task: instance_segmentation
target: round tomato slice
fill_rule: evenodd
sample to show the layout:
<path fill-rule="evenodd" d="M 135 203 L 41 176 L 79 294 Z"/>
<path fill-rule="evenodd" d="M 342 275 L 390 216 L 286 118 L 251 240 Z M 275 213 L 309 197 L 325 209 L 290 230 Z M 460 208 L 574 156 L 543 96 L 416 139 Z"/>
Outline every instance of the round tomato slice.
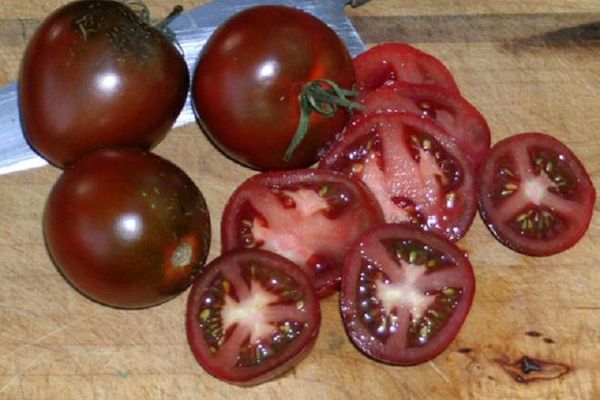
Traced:
<path fill-rule="evenodd" d="M 596 196 L 592 181 L 581 162 L 563 143 L 549 135 L 541 133 L 523 133 L 506 138 L 494 145 L 487 160 L 481 169 L 479 189 L 479 207 L 481 216 L 494 236 L 504 245 L 520 253 L 536 256 L 545 256 L 555 254 L 571 247 L 584 235 L 590 223 Z"/>
<path fill-rule="evenodd" d="M 352 243 L 360 234 L 373 226 L 384 222 L 383 215 L 376 199 L 362 183 L 343 174 L 325 170 L 301 169 L 302 170 L 272 172 L 255 175 L 238 187 L 229 200 L 223 215 L 221 230 L 223 251 L 238 248 L 259 248 L 271 251 L 283 256 L 301 266 L 313 282 L 320 297 L 325 297 L 338 288 L 344 255 Z"/>
<path fill-rule="evenodd" d="M 444 128 L 449 135 L 456 141 L 463 151 L 471 160 L 474 166 L 478 166 L 485 158 L 489 152 L 491 141 L 490 130 L 486 121 L 482 114 L 458 93 L 454 93 L 438 86 L 423 84 L 412 84 L 405 82 L 397 81 L 386 85 L 368 94 L 362 101 L 366 108 L 356 114 L 356 118 L 360 118 L 361 113 L 392 110 L 413 112 L 435 121 Z"/>
<path fill-rule="evenodd" d="M 252 249 L 242 249 L 225 253 L 208 264 L 205 271 L 192 286 L 187 303 L 186 324 L 188 342 L 197 361 L 207 372 L 219 379 L 239 385 L 251 385 L 266 381 L 286 371 L 298 362 L 312 347 L 317 337 L 321 318 L 319 301 L 309 279 L 298 266 L 286 259 L 268 251 Z"/>
<path fill-rule="evenodd" d="M 364 353 L 379 361 L 401 365 L 418 364 L 433 358 L 445 350 L 457 335 L 471 307 L 475 291 L 475 281 L 472 267 L 463 251 L 451 242 L 437 235 L 403 224 L 385 224 L 370 230 L 359 238 L 348 253 L 343 270 L 341 300 L 341 310 L 347 332 L 354 344 Z"/>
<path fill-rule="evenodd" d="M 473 219 L 477 209 L 473 172 L 470 161 L 445 131 L 436 124 L 413 113 L 393 112 L 369 114 L 348 127 L 341 139 L 325 154 L 320 163 L 320 167 L 345 173 L 362 181 L 370 188 L 379 202 L 387 223 L 410 222 L 424 229 L 439 233 L 452 240 L 457 240 L 465 234 Z"/>
<path fill-rule="evenodd" d="M 419 84 L 423 83 L 436 85 L 455 93 L 459 93 L 458 87 L 451 73 L 441 61 L 433 56 L 405 43 L 384 43 L 370 48 L 356 57 L 353 62 L 356 74 L 357 86 L 359 98 L 391 81 L 405 81 Z"/>

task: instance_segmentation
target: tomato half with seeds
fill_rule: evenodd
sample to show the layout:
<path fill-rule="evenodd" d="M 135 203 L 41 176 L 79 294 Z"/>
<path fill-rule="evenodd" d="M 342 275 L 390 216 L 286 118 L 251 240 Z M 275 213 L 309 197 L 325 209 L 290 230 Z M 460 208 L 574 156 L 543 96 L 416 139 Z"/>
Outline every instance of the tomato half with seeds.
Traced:
<path fill-rule="evenodd" d="M 451 92 L 459 93 L 458 87 L 450 71 L 439 59 L 412 46 L 404 43 L 383 43 L 372 47 L 354 58 L 353 62 L 356 74 L 357 87 L 360 98 L 372 91 L 391 82 L 398 81 L 403 81 L 420 84 L 430 84 L 442 87 Z"/>
<path fill-rule="evenodd" d="M 396 81 L 385 85 L 370 93 L 361 100 L 365 107 L 355 114 L 355 118 L 360 118 L 361 114 L 377 111 L 409 111 L 431 119 L 440 125 L 458 144 L 465 154 L 469 157 L 476 168 L 487 156 L 491 143 L 490 130 L 486 121 L 481 113 L 459 94 L 437 86 L 426 84 L 412 84 L 400 81 Z"/>
<path fill-rule="evenodd" d="M 302 169 L 300 170 L 271 172 L 255 175 L 240 185 L 232 195 L 224 211 L 221 227 L 223 251 L 238 248 L 259 248 L 272 251 L 293 261 L 305 271 L 315 286 L 320 297 L 325 297 L 338 288 L 344 255 L 351 244 L 361 233 L 374 226 L 384 222 L 383 215 L 376 199 L 362 183 L 343 174 L 325 170 Z"/>
<path fill-rule="evenodd" d="M 535 256 L 546 256 L 558 253 L 572 247 L 586 232 L 591 220 L 596 195 L 594 186 L 582 163 L 570 149 L 557 139 L 547 134 L 530 132 L 511 136 L 494 145 L 488 158 L 481 170 L 479 188 L 479 207 L 481 216 L 492 233 L 502 244 L 520 253 Z"/>
<path fill-rule="evenodd" d="M 296 8 L 276 5 L 265 5 L 248 8 L 232 16 L 213 33 L 204 47 L 196 66 L 192 87 L 193 102 L 201 126 L 213 143 L 229 157 L 247 166 L 260 170 L 283 170 L 306 167 L 316 162 L 321 152 L 345 126 L 349 114 L 345 110 L 328 101 L 336 96 L 331 93 L 332 83 L 344 91 L 351 91 L 355 83 L 355 75 L 350 54 L 337 34 L 322 21 L 308 13 Z M 307 127 L 304 135 L 296 135 L 299 124 Z"/>
<path fill-rule="evenodd" d="M 472 267 L 464 252 L 453 243 L 437 235 L 402 224 L 386 224 L 372 229 L 359 238 L 347 255 L 342 276 L 341 309 L 346 331 L 355 345 L 365 354 L 377 360 L 391 364 L 406 365 L 418 364 L 434 358 L 446 349 L 458 334 L 470 310 L 475 295 L 475 280 Z"/>
<path fill-rule="evenodd" d="M 374 193 L 383 211 L 387 223 L 405 222 L 414 224 L 425 230 L 436 232 L 452 240 L 458 240 L 465 234 L 471 224 L 477 209 L 476 193 L 473 169 L 468 158 L 440 126 L 416 114 L 394 111 L 368 114 L 348 127 L 342 137 L 322 158 L 319 167 L 344 173 L 362 181 Z"/>
<path fill-rule="evenodd" d="M 321 318 L 319 301 L 308 276 L 294 263 L 274 253 L 257 249 L 239 249 L 225 253 L 208 264 L 205 272 L 196 280 L 189 293 L 186 316 L 186 327 L 188 342 L 197 361 L 207 372 L 219 379 L 239 385 L 252 385 L 262 383 L 283 373 L 298 363 L 314 345 L 319 331 Z"/>
<path fill-rule="evenodd" d="M 146 13 L 136 12 L 123 2 L 111 1 L 85 0 L 71 2 L 53 12 L 45 19 L 29 42 L 22 61 L 19 80 L 19 105 L 25 137 L 36 152 L 53 164 L 62 168 L 72 163 L 84 155 L 100 148 L 113 147 L 135 147 L 150 149 L 163 139 L 175 121 L 185 102 L 189 85 L 189 74 L 184 58 L 162 32 L 150 24 Z"/>
<path fill-rule="evenodd" d="M 183 171 L 167 160 L 146 151 L 133 149 L 103 149 L 83 157 L 64 171 L 55 184 L 48 198 L 44 216 L 44 232 L 48 250 L 58 269 L 69 282 L 82 293 L 95 301 L 118 308 L 141 308 L 156 305 L 174 297 L 190 286 L 195 276 L 202 270 L 209 250 L 211 231 L 207 205 L 199 189 Z"/>

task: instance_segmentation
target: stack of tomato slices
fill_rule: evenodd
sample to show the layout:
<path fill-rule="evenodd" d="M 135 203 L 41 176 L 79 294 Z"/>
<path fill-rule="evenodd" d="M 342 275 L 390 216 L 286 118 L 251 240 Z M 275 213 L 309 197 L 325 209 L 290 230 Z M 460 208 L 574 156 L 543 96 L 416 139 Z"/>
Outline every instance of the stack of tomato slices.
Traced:
<path fill-rule="evenodd" d="M 592 183 L 580 162 L 564 145 L 547 135 L 527 133 L 503 141 L 491 149 L 490 130 L 483 116 L 462 96 L 451 73 L 438 59 L 407 44 L 388 43 L 376 46 L 353 59 L 360 105 L 342 132 L 321 156 L 316 168 L 262 172 L 242 183 L 228 200 L 221 223 L 222 256 L 213 261 L 192 288 L 188 303 L 187 331 L 192 350 L 199 363 L 217 378 L 240 385 L 259 384 L 289 369 L 313 346 L 320 327 L 319 300 L 341 288 L 341 312 L 348 336 L 360 351 L 377 361 L 398 365 L 414 365 L 443 353 L 457 335 L 471 307 L 475 291 L 474 272 L 465 252 L 455 244 L 469 229 L 478 208 L 493 234 L 505 245 L 524 254 L 549 255 L 572 246 L 588 227 L 595 198 Z M 579 206 L 584 216 L 575 213 Z"/>
<path fill-rule="evenodd" d="M 450 73 L 439 60 L 408 45 L 388 44 L 373 48 L 354 59 L 361 105 L 338 138 L 321 157 L 317 168 L 262 172 L 250 178 L 235 190 L 225 208 L 221 224 L 222 256 L 211 262 L 192 288 L 188 303 L 187 333 L 195 358 L 209 373 L 226 381 L 242 385 L 261 383 L 293 365 L 314 343 L 320 323 L 318 300 L 332 294 L 341 287 L 341 309 L 348 334 L 359 349 L 372 358 L 388 363 L 405 365 L 423 362 L 441 353 L 457 334 L 473 302 L 475 283 L 472 267 L 464 253 L 453 243 L 467 232 L 477 209 L 474 162 L 481 162 L 489 149 L 490 133 L 482 114 L 461 97 Z"/>

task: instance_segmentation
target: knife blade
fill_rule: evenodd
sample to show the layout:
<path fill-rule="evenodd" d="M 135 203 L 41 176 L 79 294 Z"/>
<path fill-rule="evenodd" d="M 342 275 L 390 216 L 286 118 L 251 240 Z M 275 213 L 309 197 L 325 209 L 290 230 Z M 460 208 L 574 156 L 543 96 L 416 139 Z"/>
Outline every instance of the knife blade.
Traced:
<path fill-rule="evenodd" d="M 345 43 L 350 53 L 354 56 L 365 50 L 365 45 L 344 11 L 345 6 L 358 7 L 370 0 L 230 0 L 215 0 L 182 13 L 169 24 L 169 28 L 175 33 L 182 50 L 191 77 L 200 51 L 214 30 L 229 17 L 244 9 L 257 5 L 268 4 L 285 5 L 302 9 L 319 18 L 334 30 Z M 0 175 L 43 166 L 48 164 L 32 150 L 24 137 L 19 115 L 18 100 L 18 82 L 14 82 L 0 89 Z M 174 125 L 175 128 L 196 121 L 189 92 L 186 103 Z"/>

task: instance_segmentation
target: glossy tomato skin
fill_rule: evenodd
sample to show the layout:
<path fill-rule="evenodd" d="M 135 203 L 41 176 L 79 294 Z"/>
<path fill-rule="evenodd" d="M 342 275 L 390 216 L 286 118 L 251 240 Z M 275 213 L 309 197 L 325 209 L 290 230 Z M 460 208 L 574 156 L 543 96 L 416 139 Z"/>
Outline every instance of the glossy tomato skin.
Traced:
<path fill-rule="evenodd" d="M 58 269 L 71 284 L 87 297 L 103 304 L 119 308 L 141 308 L 156 305 L 172 298 L 188 287 L 196 275 L 202 270 L 210 245 L 210 225 L 208 209 L 201 192 L 185 173 L 169 161 L 143 150 L 130 148 L 117 150 L 103 149 L 85 156 L 64 171 L 55 184 L 48 198 L 44 216 L 44 232 L 48 250 Z"/>
<path fill-rule="evenodd" d="M 591 221 L 596 199 L 596 191 L 588 173 L 580 160 L 565 144 L 548 134 L 537 132 L 526 132 L 507 137 L 494 145 L 479 174 L 479 210 L 483 220 L 496 239 L 504 245 L 513 250 L 530 256 L 547 256 L 559 253 L 570 248 L 580 240 L 586 232 Z"/>
<path fill-rule="evenodd" d="M 19 98 L 21 118 L 26 138 L 35 151 L 54 165 L 64 167 L 87 153 L 100 148 L 122 146 L 149 149 L 162 140 L 176 119 L 184 104 L 189 86 L 189 74 L 183 57 L 161 32 L 141 20 L 127 6 L 115 1 L 92 1 L 71 2 L 48 16 L 29 42 L 22 61 L 19 84 Z"/>
<path fill-rule="evenodd" d="M 207 265 L 205 272 L 196 279 L 189 293 L 186 315 L 186 329 L 188 342 L 196 360 L 208 373 L 221 380 L 241 386 L 249 386 L 259 384 L 275 378 L 291 368 L 304 358 L 314 345 L 320 329 L 321 317 L 320 305 L 316 293 L 307 276 L 297 265 L 285 258 L 264 250 L 256 249 L 237 249 L 222 254 Z"/>
<path fill-rule="evenodd" d="M 406 224 L 384 224 L 365 232 L 353 245 L 347 254 L 342 275 L 341 310 L 346 330 L 350 338 L 360 351 L 378 361 L 396 365 L 414 365 L 430 360 L 444 351 L 458 334 L 471 308 L 474 299 L 476 286 L 473 269 L 466 254 L 452 242 L 430 232 L 426 232 Z"/>
<path fill-rule="evenodd" d="M 354 58 L 353 62 L 355 67 L 358 93 L 360 99 L 372 91 L 390 82 L 401 81 L 418 84 L 429 84 L 441 87 L 453 93 L 459 93 L 458 87 L 451 73 L 445 65 L 437 58 L 408 44 L 391 42 L 376 45 Z"/>
<path fill-rule="evenodd" d="M 298 169 L 298 170 L 266 172 L 253 176 L 241 184 L 231 196 L 225 208 L 221 224 L 222 251 L 238 248 L 259 248 L 271 251 L 290 259 L 306 272 L 320 297 L 326 297 L 338 289 L 344 255 L 352 243 L 361 233 L 374 226 L 384 222 L 383 214 L 376 199 L 364 184 L 341 173 L 321 169 Z"/>
<path fill-rule="evenodd" d="M 327 79 L 335 82 L 344 89 L 352 89 L 355 79 L 351 57 L 341 39 L 327 25 L 304 11 L 282 6 L 257 6 L 238 13 L 221 25 L 208 40 L 197 62 L 192 85 L 193 102 L 201 125 L 208 136 L 228 157 L 253 168 L 262 170 L 302 168 L 315 162 L 321 149 L 343 128 L 348 114 L 340 108 L 331 118 L 315 113 L 310 117 L 308 133 L 289 161 L 284 161 L 284 155 L 297 128 L 300 116 L 299 95 L 304 84 L 312 80 Z"/>

